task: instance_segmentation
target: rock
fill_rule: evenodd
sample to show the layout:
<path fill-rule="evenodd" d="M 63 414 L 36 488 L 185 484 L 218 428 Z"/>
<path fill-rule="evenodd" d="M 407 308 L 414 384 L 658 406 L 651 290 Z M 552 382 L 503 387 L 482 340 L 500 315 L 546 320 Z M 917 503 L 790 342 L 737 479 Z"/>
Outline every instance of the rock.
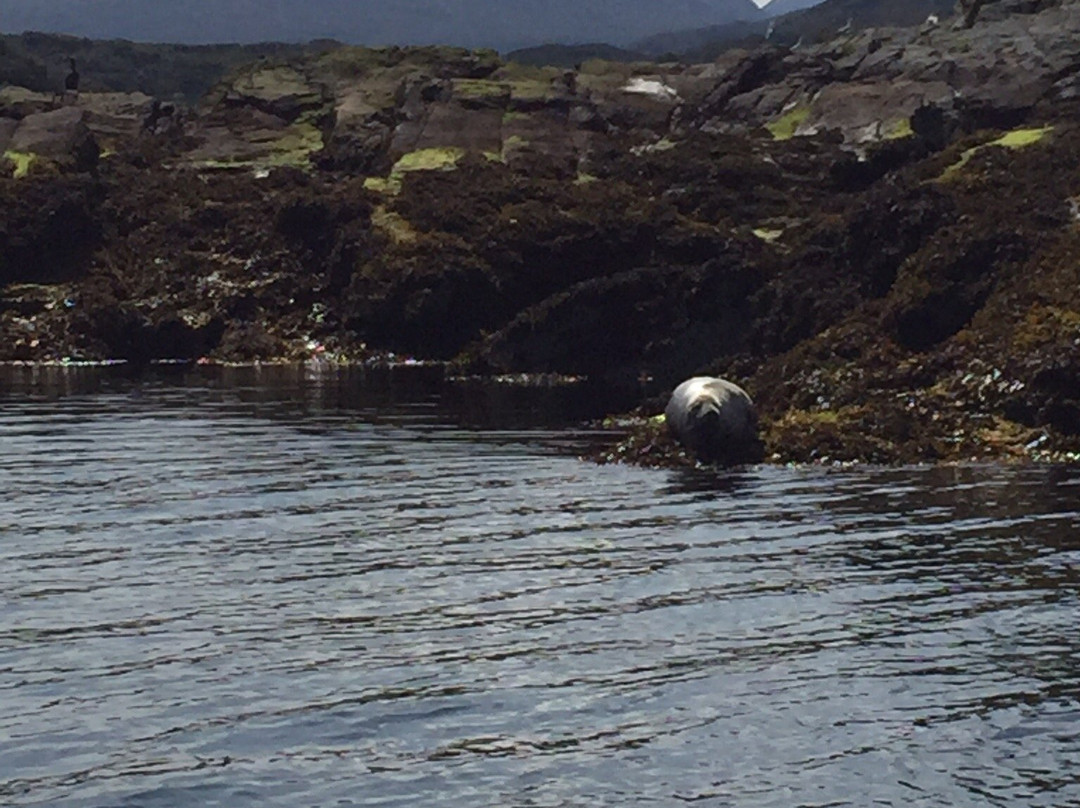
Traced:
<path fill-rule="evenodd" d="M 257 67 L 243 73 L 223 89 L 221 103 L 229 107 L 253 107 L 290 123 L 299 119 L 303 116 L 322 113 L 328 102 L 326 89 L 318 83 L 310 81 L 296 69 L 285 65 L 267 65 Z"/>
<path fill-rule="evenodd" d="M 507 325 L 484 340 L 477 357 L 486 365 L 501 372 L 552 370 L 561 373 L 607 379 L 634 376 L 643 371 L 663 379 L 678 379 L 717 356 L 735 354 L 748 349 L 749 299 L 764 280 L 740 250 L 728 250 L 718 258 L 692 269 L 684 266 L 646 267 L 600 275 L 573 285 L 524 310 Z M 619 234 L 609 233 L 592 237 L 606 240 L 613 255 L 617 249 L 623 262 L 631 261 L 635 248 L 640 253 L 653 248 L 632 242 L 620 244 L 612 239 Z M 584 239 L 581 245 L 584 251 L 592 239 Z M 588 267 L 589 263 L 570 261 L 573 265 Z M 618 322 L 618 329 L 607 326 Z"/>
<path fill-rule="evenodd" d="M 910 118 L 920 106 L 928 104 L 949 104 L 954 93 L 946 83 L 936 81 L 916 83 L 903 79 L 885 81 L 873 80 L 836 83 L 824 87 L 815 98 L 805 121 L 797 134 L 836 129 L 844 131 L 847 142 L 855 144 L 902 138 L 912 133 Z"/>
<path fill-rule="evenodd" d="M 852 147 L 870 141 L 902 137 L 911 134 L 905 123 L 918 106 L 934 104 L 965 131 L 987 128 L 1011 128 L 1019 125 L 1040 105 L 1080 96 L 1074 33 L 1080 26 L 1080 3 L 1018 2 L 996 4 L 1000 9 L 980 15 L 979 24 L 970 30 L 943 26 L 927 29 L 877 28 L 796 51 L 769 45 L 751 53 L 732 51 L 717 61 L 721 70 L 705 99 L 676 113 L 676 130 L 743 131 L 766 125 L 775 136 L 810 135 L 825 130 L 838 130 Z"/>
<path fill-rule="evenodd" d="M 15 131 L 18 127 L 18 121 L 11 118 L 0 118 L 0 153 L 7 150 Z"/>
<path fill-rule="evenodd" d="M 45 284 L 67 282 L 83 277 L 91 263 L 94 250 L 100 245 L 103 235 L 101 218 L 97 210 L 101 189 L 88 175 L 70 174 L 64 176 L 29 177 L 15 181 L 5 180 L 0 183 L 0 269 L 0 287 L 9 283 Z"/>
<path fill-rule="evenodd" d="M 48 159 L 62 166 L 79 171 L 89 170 L 97 164 L 99 148 L 86 123 L 86 111 L 80 108 L 71 106 L 48 112 L 30 114 L 23 119 L 11 137 L 8 149 L 12 152 Z"/>
<path fill-rule="evenodd" d="M 53 97 L 45 93 L 34 92 L 24 87 L 18 86 L 5 86 L 0 91 L 0 115 L 20 119 L 34 113 L 49 111 L 54 107 Z"/>
<path fill-rule="evenodd" d="M 125 142 L 138 137 L 144 129 L 151 112 L 155 107 L 155 99 L 142 93 L 81 93 L 78 107 L 87 110 L 85 121 L 97 141 L 104 148 L 118 149 Z M 163 106 L 158 101 L 157 106 L 159 114 Z M 169 110 L 173 110 L 175 105 L 164 105 Z"/>
<path fill-rule="evenodd" d="M 681 383 L 674 391 L 665 410 L 666 423 L 673 436 L 703 461 L 750 462 L 761 457 L 761 449 L 757 428 L 757 417 L 751 398 L 742 388 L 727 380 L 714 377 L 694 377 Z"/>
<path fill-rule="evenodd" d="M 299 121 L 289 124 L 284 120 L 254 107 L 222 109 L 198 120 L 192 128 L 193 140 L 199 144 L 184 155 L 185 162 L 204 168 L 244 168 L 265 169 L 281 166 L 308 167 L 313 155 L 323 148 L 322 132 L 311 123 Z"/>

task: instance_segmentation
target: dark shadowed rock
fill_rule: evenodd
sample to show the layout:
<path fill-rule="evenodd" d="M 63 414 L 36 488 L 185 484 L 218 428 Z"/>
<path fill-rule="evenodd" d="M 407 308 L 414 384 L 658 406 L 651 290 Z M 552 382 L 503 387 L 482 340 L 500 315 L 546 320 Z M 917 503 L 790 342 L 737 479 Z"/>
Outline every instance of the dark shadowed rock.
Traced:
<path fill-rule="evenodd" d="M 11 118 L 0 118 L 0 153 L 7 150 L 15 131 L 18 127 L 18 120 Z"/>

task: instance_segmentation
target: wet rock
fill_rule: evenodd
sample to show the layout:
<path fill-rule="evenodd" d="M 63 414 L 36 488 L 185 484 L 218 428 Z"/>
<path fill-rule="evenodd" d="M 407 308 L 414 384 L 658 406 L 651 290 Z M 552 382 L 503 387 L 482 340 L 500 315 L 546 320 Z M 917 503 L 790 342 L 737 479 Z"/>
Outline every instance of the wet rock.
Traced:
<path fill-rule="evenodd" d="M 916 351 L 926 350 L 955 334 L 966 325 L 994 290 L 1004 266 L 1020 264 L 1029 254 L 1030 246 L 1020 234 L 1002 233 L 967 240 L 955 231 L 939 233 L 934 246 L 925 248 L 896 280 L 896 284 L 884 313 L 884 321 L 902 345 Z"/>
<path fill-rule="evenodd" d="M 105 237 L 99 207 L 103 188 L 97 183 L 80 177 L 31 177 L 25 179 L 0 181 L 0 263 L 0 285 L 17 282 L 52 283 L 78 278 L 87 271 L 94 251 Z"/>
<path fill-rule="evenodd" d="M 356 174 L 367 174 L 376 175 L 388 173 L 391 163 L 389 155 L 392 138 L 392 129 L 381 121 L 373 120 L 362 125 L 349 128 L 338 126 L 320 151 L 313 155 L 314 162 L 321 170 L 331 172 L 338 171 Z"/>
<path fill-rule="evenodd" d="M 348 323 L 362 338 L 396 351 L 434 358 L 450 358 L 482 330 L 497 324 L 509 315 L 493 272 L 460 238 L 445 235 L 430 237 L 383 252 L 358 271 L 348 291 Z"/>
<path fill-rule="evenodd" d="M 511 368 L 529 371 L 548 370 L 599 377 L 634 376 L 643 371 L 666 380 L 681 377 L 710 360 L 747 350 L 752 311 L 747 301 L 765 279 L 751 265 L 742 265 L 736 252 L 696 268 L 680 267 L 642 268 L 582 282 L 525 310 L 505 327 L 485 340 L 474 357 L 482 365 L 502 372 Z"/>

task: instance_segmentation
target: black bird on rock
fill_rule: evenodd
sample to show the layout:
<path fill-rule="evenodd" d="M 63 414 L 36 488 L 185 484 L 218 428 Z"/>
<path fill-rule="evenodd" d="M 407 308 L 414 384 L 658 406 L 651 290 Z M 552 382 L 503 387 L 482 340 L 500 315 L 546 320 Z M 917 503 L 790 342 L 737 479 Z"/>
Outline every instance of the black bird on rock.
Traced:
<path fill-rule="evenodd" d="M 73 57 L 69 59 L 70 69 L 70 73 L 66 76 L 64 84 L 65 90 L 65 98 L 68 94 L 72 94 L 75 98 L 78 98 L 80 77 L 76 67 L 76 61 Z"/>

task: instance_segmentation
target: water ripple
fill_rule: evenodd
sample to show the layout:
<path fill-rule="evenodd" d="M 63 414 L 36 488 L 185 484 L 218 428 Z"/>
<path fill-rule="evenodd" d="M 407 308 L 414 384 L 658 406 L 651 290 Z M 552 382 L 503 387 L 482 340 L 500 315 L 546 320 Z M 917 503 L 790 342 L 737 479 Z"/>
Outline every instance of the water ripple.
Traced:
<path fill-rule="evenodd" d="M 588 434 L 539 427 L 515 416 L 504 426 L 463 425 L 427 379 L 416 387 L 300 377 L 120 382 L 63 378 L 59 389 L 22 382 L 0 398 L 0 802 L 18 806 L 205 806 L 404 805 L 535 806 L 1061 805 L 1080 802 L 1080 510 L 1080 474 L 1071 470 L 970 468 L 833 471 L 762 468 L 718 475 L 590 466 L 572 455 Z"/>

